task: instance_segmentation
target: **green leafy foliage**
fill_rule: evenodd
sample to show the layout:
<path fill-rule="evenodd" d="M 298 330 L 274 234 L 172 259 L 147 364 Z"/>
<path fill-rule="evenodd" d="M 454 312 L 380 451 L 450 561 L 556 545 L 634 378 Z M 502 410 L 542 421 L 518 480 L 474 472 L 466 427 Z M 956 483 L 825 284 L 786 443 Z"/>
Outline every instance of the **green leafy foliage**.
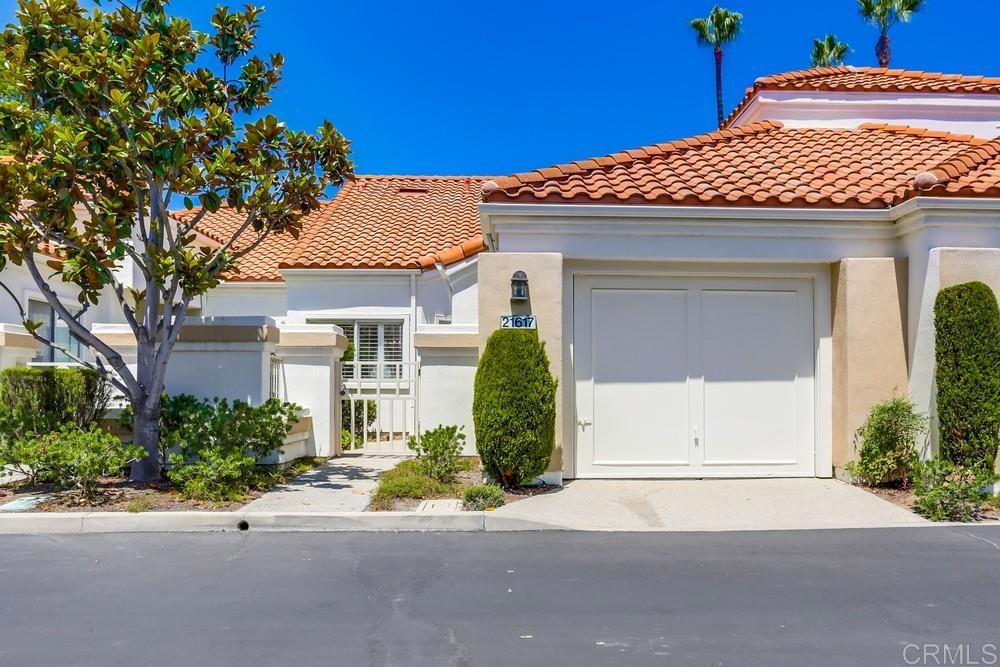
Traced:
<path fill-rule="evenodd" d="M 458 497 L 462 485 L 457 482 L 442 482 L 427 475 L 423 463 L 417 459 L 404 460 L 380 477 L 378 485 L 372 494 L 371 505 L 372 510 L 392 510 L 394 501 L 401 499 L 419 500 L 446 497 Z"/>
<path fill-rule="evenodd" d="M 506 329 L 494 332 L 490 337 L 478 365 L 475 381 L 473 411 L 478 453 L 489 478 L 509 488 L 529 482 L 547 469 L 554 448 L 556 379 L 552 376 L 544 346 L 539 340 L 536 331 Z"/>
<path fill-rule="evenodd" d="M 956 464 L 986 470 L 993 470 L 1000 445 L 1000 308 L 990 287 L 981 282 L 971 282 L 942 289 L 937 296 L 935 305 L 937 406 L 939 425 L 941 457 Z"/>
<path fill-rule="evenodd" d="M 191 20 L 172 14 L 170 0 L 117 1 L 19 0 L 15 20 L 0 32 L 0 141 L 7 158 L 0 162 L 0 270 L 9 262 L 26 268 L 69 331 L 101 361 L 92 364 L 131 400 L 137 425 L 156 423 L 167 365 L 192 299 L 219 285 L 223 275 L 238 272 L 240 258 L 255 249 L 272 234 L 298 238 L 304 216 L 319 209 L 325 190 L 352 177 L 349 142 L 328 120 L 312 133 L 293 130 L 266 110 L 285 63 L 282 55 L 254 56 L 262 10 L 249 4 L 239 11 L 216 8 L 208 33 L 193 29 Z M 137 368 L 131 369 L 119 352 L 84 327 L 75 314 L 97 304 L 104 297 L 111 298 L 138 341 Z M 239 221 L 219 244 L 207 244 L 194 231 L 205 216 L 224 207 Z M 150 455 L 131 469 L 135 479 L 154 479 L 160 472 L 155 428 L 136 428 L 134 434 Z M 68 304 L 48 285 L 57 281 L 72 287 L 78 304 Z M 138 278 L 135 285 L 123 284 L 117 278 L 125 268 Z M 181 204 L 188 210 L 184 215 L 171 215 Z M 38 336 L 38 327 L 24 323 Z"/>
<path fill-rule="evenodd" d="M 426 432 L 418 439 L 412 436 L 407 443 L 409 449 L 415 452 L 427 475 L 438 481 L 445 482 L 452 481 L 459 469 L 459 458 L 464 447 L 466 436 L 458 426 L 442 426 Z"/>
<path fill-rule="evenodd" d="M 917 441 L 926 431 L 927 419 L 916 413 L 913 402 L 902 398 L 896 397 L 874 405 L 867 420 L 857 432 L 855 437 L 859 458 L 848 465 L 849 472 L 870 486 L 880 486 L 895 482 L 908 483 L 912 468 L 918 460 Z"/>
<path fill-rule="evenodd" d="M 160 423 L 162 448 L 169 463 L 168 476 L 188 497 L 216 501 L 241 499 L 250 490 L 268 482 L 257 468 L 257 462 L 279 450 L 286 435 L 298 419 L 299 406 L 272 399 L 258 406 L 252 406 L 244 402 L 220 400 L 203 401 L 188 395 L 163 396 Z"/>
<path fill-rule="evenodd" d="M 89 370 L 44 368 L 9 368 L 0 372 L 0 432 L 11 437 L 45 434 L 56 430 L 64 424 L 73 424 L 81 428 L 86 428 L 99 422 L 104 417 L 112 395 L 112 387 L 98 374 Z"/>
<path fill-rule="evenodd" d="M 916 468 L 915 482 L 916 502 L 920 513 L 934 521 L 970 521 L 976 518 L 981 510 L 986 495 L 985 488 L 994 478 L 994 474 L 979 469 L 960 466 L 945 460 L 938 459 L 921 463 Z"/>
<path fill-rule="evenodd" d="M 48 482 L 60 489 L 77 489 L 84 498 L 91 500 L 97 496 L 99 489 L 98 483 L 102 477 L 122 474 L 126 466 L 144 455 L 142 448 L 124 443 L 118 438 L 93 425 L 87 430 L 67 423 L 54 432 L 19 441 L 13 450 L 19 458 L 17 465 L 31 470 L 33 482 Z"/>
<path fill-rule="evenodd" d="M 473 511 L 482 511 L 494 509 L 503 506 L 506 500 L 505 494 L 502 488 L 496 485 L 490 484 L 480 484 L 468 487 L 463 494 L 463 506 L 466 510 Z"/>

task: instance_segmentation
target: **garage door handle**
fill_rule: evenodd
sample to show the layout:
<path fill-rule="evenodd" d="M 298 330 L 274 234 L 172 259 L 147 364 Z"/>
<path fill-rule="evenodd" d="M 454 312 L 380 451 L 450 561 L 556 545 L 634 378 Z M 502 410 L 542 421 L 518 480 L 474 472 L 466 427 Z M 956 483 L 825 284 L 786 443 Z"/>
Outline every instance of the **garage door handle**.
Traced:
<path fill-rule="evenodd" d="M 578 418 L 578 424 L 581 428 L 585 428 L 592 425 L 592 420 L 588 418 Z"/>

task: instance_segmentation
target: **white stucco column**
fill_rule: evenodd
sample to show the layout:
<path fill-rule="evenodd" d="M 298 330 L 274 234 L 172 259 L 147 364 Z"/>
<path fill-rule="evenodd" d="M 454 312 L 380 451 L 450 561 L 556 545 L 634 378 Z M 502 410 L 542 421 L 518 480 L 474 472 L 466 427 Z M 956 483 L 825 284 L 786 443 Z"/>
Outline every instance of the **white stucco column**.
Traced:
<path fill-rule="evenodd" d="M 418 421 L 421 433 L 441 425 L 462 427 L 466 437 L 464 453 L 472 455 L 476 454 L 474 425 L 472 415 L 473 389 L 479 354 L 479 335 L 476 325 L 451 324 L 447 325 L 424 325 L 415 333 L 414 344 L 420 363 L 420 395 Z"/>
<path fill-rule="evenodd" d="M 312 432 L 303 455 L 318 456 L 336 456 L 341 454 L 340 362 L 348 342 L 341 329 L 335 325 L 319 324 L 283 324 L 279 326 L 280 338 L 275 352 L 281 362 L 278 386 L 279 398 L 298 404 L 307 410 L 312 422 Z"/>

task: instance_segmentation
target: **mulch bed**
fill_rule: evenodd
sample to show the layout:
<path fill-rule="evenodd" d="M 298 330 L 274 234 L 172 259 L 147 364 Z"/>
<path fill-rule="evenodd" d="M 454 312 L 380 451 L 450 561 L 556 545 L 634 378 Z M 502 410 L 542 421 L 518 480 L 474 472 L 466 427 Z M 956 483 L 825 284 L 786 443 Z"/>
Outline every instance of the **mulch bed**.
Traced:
<path fill-rule="evenodd" d="M 41 484 L 32 487 L 16 484 L 0 487 L 0 505 L 33 496 L 52 496 L 46 500 L 22 512 L 147 512 L 192 511 L 224 512 L 238 510 L 251 501 L 264 495 L 269 489 L 250 491 L 243 500 L 216 502 L 187 499 L 167 480 L 149 483 L 136 483 L 120 477 L 102 479 L 100 495 L 92 501 L 84 500 L 76 490 L 55 491 L 51 485 Z M 320 459 L 309 460 L 300 459 L 301 466 L 311 466 L 298 474 L 304 474 L 326 460 Z M 284 480 L 276 480 L 275 486 L 281 486 L 295 477 L 291 472 Z M 3 511 L 0 515 L 14 512 Z"/>
<path fill-rule="evenodd" d="M 877 496 L 911 512 L 918 513 L 916 509 L 916 497 L 912 486 L 904 488 L 898 487 L 868 487 L 859 485 L 859 487 Z M 987 502 L 984 506 L 979 518 L 981 520 L 1000 520 L 1000 508 Z"/>
<path fill-rule="evenodd" d="M 32 487 L 0 487 L 0 505 L 31 496 L 53 496 L 24 512 L 121 512 L 174 511 L 230 511 L 237 510 L 254 498 L 263 495 L 264 491 L 255 491 L 244 501 L 217 503 L 185 499 L 168 481 L 146 484 L 131 482 L 122 478 L 109 478 L 102 481 L 102 493 L 93 501 L 85 501 L 77 491 L 54 491 L 51 485 L 39 485 Z"/>

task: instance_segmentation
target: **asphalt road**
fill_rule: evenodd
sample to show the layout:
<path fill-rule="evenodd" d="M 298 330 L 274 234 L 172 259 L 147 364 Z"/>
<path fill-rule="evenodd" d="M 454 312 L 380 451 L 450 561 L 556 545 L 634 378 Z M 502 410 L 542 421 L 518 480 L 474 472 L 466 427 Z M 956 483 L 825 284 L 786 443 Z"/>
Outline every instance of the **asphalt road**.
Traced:
<path fill-rule="evenodd" d="M 134 666 L 314 666 L 407 667 L 572 665 L 576 667 L 623 665 L 836 665 L 989 664 L 990 646 L 1000 646 L 1000 528 L 983 526 L 965 529 L 946 528 L 762 533 L 670 534 L 499 533 L 473 534 L 169 534 L 62 537 L 4 537 L 0 543 L 0 667 Z M 967 662 L 941 662 L 946 643 L 953 657 L 961 650 Z"/>

